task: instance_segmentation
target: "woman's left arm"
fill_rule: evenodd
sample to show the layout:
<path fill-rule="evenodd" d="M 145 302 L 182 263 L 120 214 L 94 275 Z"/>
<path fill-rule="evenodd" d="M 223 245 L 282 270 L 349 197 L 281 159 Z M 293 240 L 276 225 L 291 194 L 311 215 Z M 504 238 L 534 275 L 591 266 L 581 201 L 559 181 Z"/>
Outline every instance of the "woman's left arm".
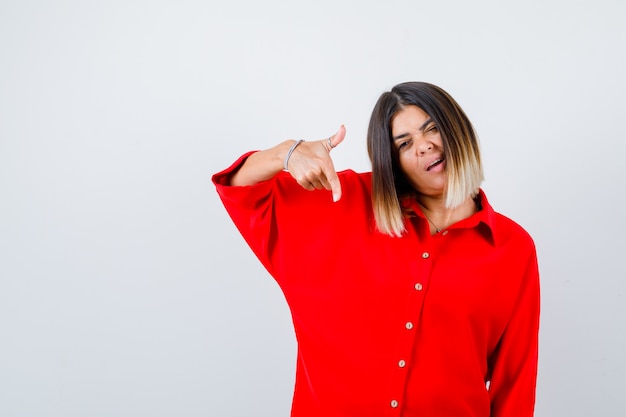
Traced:
<path fill-rule="evenodd" d="M 533 417 L 534 411 L 538 355 L 538 339 L 540 304 L 539 274 L 536 255 L 534 247 L 527 262 L 516 305 L 495 353 L 491 361 L 490 395 L 491 399 L 491 417 Z"/>

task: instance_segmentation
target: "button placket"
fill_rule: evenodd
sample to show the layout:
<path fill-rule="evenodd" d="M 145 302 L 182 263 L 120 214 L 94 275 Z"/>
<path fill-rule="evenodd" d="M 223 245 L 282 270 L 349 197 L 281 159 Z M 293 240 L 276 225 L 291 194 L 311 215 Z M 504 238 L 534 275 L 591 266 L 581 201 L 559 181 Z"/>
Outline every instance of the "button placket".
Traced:
<path fill-rule="evenodd" d="M 429 247 L 420 245 L 421 249 L 416 256 L 414 251 L 411 266 L 411 279 L 405 282 L 404 286 L 408 299 L 407 310 L 401 325 L 403 326 L 400 344 L 396 358 L 394 376 L 394 381 L 389 388 L 389 416 L 398 416 L 404 406 L 402 402 L 406 394 L 408 380 L 411 367 L 411 359 L 414 353 L 417 334 L 417 327 L 420 322 L 420 316 L 429 278 L 431 274 L 432 262 L 432 253 Z"/>

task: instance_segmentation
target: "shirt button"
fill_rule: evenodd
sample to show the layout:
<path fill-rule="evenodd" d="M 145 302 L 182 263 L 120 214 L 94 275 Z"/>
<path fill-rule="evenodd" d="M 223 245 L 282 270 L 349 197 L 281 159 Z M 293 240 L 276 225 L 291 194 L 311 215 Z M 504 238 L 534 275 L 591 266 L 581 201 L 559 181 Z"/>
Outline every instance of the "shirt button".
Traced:
<path fill-rule="evenodd" d="M 448 230 L 446 230 L 442 232 L 442 236 L 443 234 L 444 236 L 448 234 Z"/>
<path fill-rule="evenodd" d="M 420 291 L 424 288 L 423 287 L 421 283 L 416 283 L 415 286 L 415 290 Z"/>
<path fill-rule="evenodd" d="M 401 369 L 402 368 L 406 366 L 406 362 L 404 360 L 400 360 L 398 363 L 398 365 Z"/>
<path fill-rule="evenodd" d="M 413 327 L 413 323 L 411 322 L 407 322 L 405 325 L 406 329 L 411 330 Z"/>
<path fill-rule="evenodd" d="M 428 256 L 430 256 L 428 252 L 423 252 L 422 254 L 422 258 L 426 259 L 430 257 Z"/>
<path fill-rule="evenodd" d="M 398 406 L 398 401 L 394 400 L 392 400 L 390 404 L 392 408 L 397 408 Z"/>

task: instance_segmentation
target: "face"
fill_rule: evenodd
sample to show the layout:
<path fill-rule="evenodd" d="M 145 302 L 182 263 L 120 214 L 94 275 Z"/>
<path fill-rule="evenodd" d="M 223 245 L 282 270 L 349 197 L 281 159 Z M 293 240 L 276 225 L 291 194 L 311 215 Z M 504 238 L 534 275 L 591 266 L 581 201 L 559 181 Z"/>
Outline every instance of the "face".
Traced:
<path fill-rule="evenodd" d="M 394 116 L 391 123 L 393 144 L 398 149 L 400 166 L 409 181 L 418 193 L 428 196 L 442 196 L 447 182 L 446 163 L 442 139 L 436 125 L 426 113 L 418 107 L 413 105 L 408 105 Z"/>

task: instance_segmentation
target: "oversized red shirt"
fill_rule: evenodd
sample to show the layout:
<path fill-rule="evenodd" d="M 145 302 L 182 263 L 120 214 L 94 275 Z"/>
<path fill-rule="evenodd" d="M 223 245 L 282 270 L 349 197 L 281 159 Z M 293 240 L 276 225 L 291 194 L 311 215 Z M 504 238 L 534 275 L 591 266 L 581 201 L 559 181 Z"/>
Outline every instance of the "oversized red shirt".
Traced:
<path fill-rule="evenodd" d="M 533 416 L 538 352 L 539 300 L 539 278 L 534 244 L 530 236 L 515 222 L 493 211 L 482 190 L 479 195 L 481 210 L 431 237 L 428 222 L 414 200 L 402 202 L 416 213 L 406 220 L 407 232 L 401 237 L 391 237 L 376 230 L 371 204 L 371 173 L 339 172 L 343 194 L 341 200 L 333 204 L 330 191 L 305 191 L 286 171 L 254 186 L 228 186 L 230 176 L 249 154 L 244 155 L 229 168 L 212 177 L 226 209 L 249 246 L 281 287 L 291 312 L 298 345 L 292 417 L 488 417 L 528 417 Z"/>

